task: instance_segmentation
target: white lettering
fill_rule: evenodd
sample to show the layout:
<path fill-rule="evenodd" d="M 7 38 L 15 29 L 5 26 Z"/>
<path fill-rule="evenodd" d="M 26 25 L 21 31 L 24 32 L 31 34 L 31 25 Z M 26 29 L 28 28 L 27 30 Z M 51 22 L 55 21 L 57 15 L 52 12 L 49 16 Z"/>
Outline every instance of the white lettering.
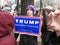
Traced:
<path fill-rule="evenodd" d="M 40 21 L 35 21 L 35 24 L 38 24 L 39 22 Z"/>
<path fill-rule="evenodd" d="M 34 25 L 39 24 L 39 21 L 35 20 L 27 20 L 19 19 L 15 19 L 16 23 L 20 23 L 27 24 L 36 24 Z"/>
<path fill-rule="evenodd" d="M 23 23 L 23 19 L 22 21 L 20 18 L 19 23 Z"/>
<path fill-rule="evenodd" d="M 28 20 L 24 20 L 24 23 L 27 24 L 28 24 Z"/>
<path fill-rule="evenodd" d="M 18 21 L 20 20 L 16 19 L 16 23 L 18 23 Z"/>
<path fill-rule="evenodd" d="M 34 21 L 31 21 L 30 19 L 29 24 L 34 24 Z"/>

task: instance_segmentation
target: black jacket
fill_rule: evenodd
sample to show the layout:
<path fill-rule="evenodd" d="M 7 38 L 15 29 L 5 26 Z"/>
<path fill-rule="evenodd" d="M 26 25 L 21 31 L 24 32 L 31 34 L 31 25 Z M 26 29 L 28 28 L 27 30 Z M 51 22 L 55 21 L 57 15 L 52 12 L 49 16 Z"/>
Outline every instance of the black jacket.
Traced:
<path fill-rule="evenodd" d="M 24 34 L 21 34 L 20 37 L 20 41 L 19 45 L 38 45 L 37 38 L 37 36 L 33 36 Z"/>
<path fill-rule="evenodd" d="M 57 37 L 55 32 L 53 32 L 50 36 L 50 41 L 52 44 L 53 45 L 60 45 L 60 36 L 58 37 Z"/>

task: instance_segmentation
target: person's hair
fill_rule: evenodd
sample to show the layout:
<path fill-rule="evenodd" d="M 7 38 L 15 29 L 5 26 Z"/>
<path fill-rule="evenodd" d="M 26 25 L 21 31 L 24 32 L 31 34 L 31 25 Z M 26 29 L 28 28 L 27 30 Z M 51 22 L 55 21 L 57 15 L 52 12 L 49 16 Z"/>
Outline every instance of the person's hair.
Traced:
<path fill-rule="evenodd" d="M 42 28 L 42 32 L 46 32 L 47 31 L 47 27 L 46 18 L 46 9 L 41 10 L 43 11 L 42 16 L 43 14 L 43 23 Z"/>
<path fill-rule="evenodd" d="M 39 11 L 37 9 L 36 12 L 34 16 L 37 16 Z"/>
<path fill-rule="evenodd" d="M 32 10 L 34 14 L 34 6 L 32 5 L 28 5 L 27 8 L 27 10 Z"/>

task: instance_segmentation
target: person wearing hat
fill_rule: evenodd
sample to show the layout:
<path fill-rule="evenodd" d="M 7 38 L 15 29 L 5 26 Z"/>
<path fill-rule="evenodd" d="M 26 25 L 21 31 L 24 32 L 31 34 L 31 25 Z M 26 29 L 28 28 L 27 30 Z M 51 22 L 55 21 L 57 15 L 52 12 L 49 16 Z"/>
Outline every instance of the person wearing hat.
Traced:
<path fill-rule="evenodd" d="M 16 45 L 16 41 L 14 36 L 12 32 L 14 27 L 14 20 L 13 16 L 9 13 L 1 11 L 0 12 L 0 45 Z"/>
<path fill-rule="evenodd" d="M 33 36 L 24 34 L 21 34 L 20 39 L 20 44 L 18 45 L 38 45 L 37 42 L 37 36 Z M 32 17 L 33 17 L 34 11 L 34 6 L 32 5 L 28 5 L 27 10 L 27 16 Z"/>

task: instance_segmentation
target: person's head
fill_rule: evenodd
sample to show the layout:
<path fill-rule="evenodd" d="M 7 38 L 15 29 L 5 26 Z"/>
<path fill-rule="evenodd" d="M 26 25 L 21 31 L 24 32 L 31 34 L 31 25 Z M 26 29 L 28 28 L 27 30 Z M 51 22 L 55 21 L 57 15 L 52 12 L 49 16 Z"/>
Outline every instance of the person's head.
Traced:
<path fill-rule="evenodd" d="M 28 5 L 27 8 L 27 15 L 30 16 L 34 14 L 34 6 L 32 5 Z"/>
<path fill-rule="evenodd" d="M 0 30 L 7 30 L 12 31 L 14 27 L 14 19 L 12 15 L 10 13 L 6 12 L 0 12 Z"/>

